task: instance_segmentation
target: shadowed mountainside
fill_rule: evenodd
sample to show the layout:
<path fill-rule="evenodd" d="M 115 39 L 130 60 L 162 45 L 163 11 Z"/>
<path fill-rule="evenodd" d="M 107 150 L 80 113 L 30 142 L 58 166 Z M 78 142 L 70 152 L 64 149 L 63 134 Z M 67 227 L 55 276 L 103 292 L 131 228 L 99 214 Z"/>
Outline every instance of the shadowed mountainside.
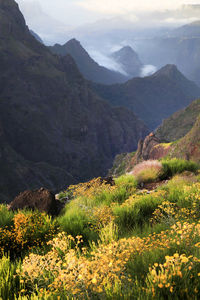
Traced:
<path fill-rule="evenodd" d="M 112 71 L 102 66 L 101 66 L 92 59 L 87 52 L 81 45 L 80 42 L 75 39 L 72 39 L 65 44 L 63 45 L 56 44 L 53 46 L 49 47 L 49 48 L 53 54 L 54 53 L 63 56 L 70 54 L 74 59 L 80 71 L 85 78 L 94 82 L 105 84 L 121 83 L 126 81 L 129 77 L 122 74 L 118 72 Z"/>
<path fill-rule="evenodd" d="M 124 108 L 113 108 L 97 96 L 89 89 L 88 84 L 79 72 L 71 56 L 60 57 L 54 55 L 31 35 L 17 4 L 12 0 L 0 0 L 0 82 L 0 191 L 1 201 L 9 201 L 17 194 L 23 190 L 43 186 L 57 191 L 72 183 L 105 174 L 107 169 L 112 165 L 112 160 L 117 153 L 131 151 L 136 148 L 137 141 L 147 133 L 147 127 L 133 113 Z"/>

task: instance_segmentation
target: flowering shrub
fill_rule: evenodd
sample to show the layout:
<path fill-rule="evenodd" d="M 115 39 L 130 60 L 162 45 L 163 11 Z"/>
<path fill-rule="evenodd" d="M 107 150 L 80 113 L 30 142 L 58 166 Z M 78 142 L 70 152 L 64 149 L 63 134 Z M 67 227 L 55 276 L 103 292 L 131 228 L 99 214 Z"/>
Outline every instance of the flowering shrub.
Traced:
<path fill-rule="evenodd" d="M 32 247 L 45 246 L 47 241 L 53 237 L 57 231 L 57 227 L 56 223 L 51 220 L 51 217 L 47 216 L 45 213 L 21 211 L 14 215 L 13 221 L 14 225 L 8 229 L 9 228 L 0 228 L 0 249 L 2 253 L 8 251 L 12 254 L 16 255 L 20 254 L 23 250 L 31 249 Z"/>
<path fill-rule="evenodd" d="M 195 257 L 191 256 L 188 257 L 184 254 L 180 255 L 176 253 L 172 256 L 166 256 L 164 264 L 155 263 L 149 270 L 149 274 L 147 276 L 147 293 L 151 293 L 153 297 L 167 298 L 171 295 L 178 294 L 179 298 L 186 299 L 195 299 L 199 293 L 200 284 L 198 277 L 200 274 L 197 270 L 200 270 L 200 260 Z"/>

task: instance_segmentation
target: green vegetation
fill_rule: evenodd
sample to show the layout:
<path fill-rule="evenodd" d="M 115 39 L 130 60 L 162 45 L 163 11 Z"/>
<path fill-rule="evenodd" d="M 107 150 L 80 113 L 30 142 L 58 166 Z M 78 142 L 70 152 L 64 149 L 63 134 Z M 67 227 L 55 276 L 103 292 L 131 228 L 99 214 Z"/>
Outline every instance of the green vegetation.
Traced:
<path fill-rule="evenodd" d="M 175 141 L 183 137 L 191 130 L 194 125 L 197 118 L 200 113 L 200 99 L 194 101 L 186 108 L 177 112 L 167 119 L 163 121 L 162 125 L 158 127 L 156 131 L 156 135 L 161 141 L 165 141 L 170 142 Z"/>
<path fill-rule="evenodd" d="M 159 161 L 155 160 L 147 160 L 149 161 L 144 161 L 135 166 L 132 172 L 131 172 L 135 177 L 138 183 L 143 183 L 154 182 L 158 179 L 162 172 L 162 165 Z"/>
<path fill-rule="evenodd" d="M 0 292 L 0 298 L 4 300 L 11 299 L 35 300 L 44 299 L 140 299 L 199 299 L 200 295 L 200 180 L 197 170 L 198 166 L 192 162 L 177 160 L 169 160 L 159 163 L 165 176 L 173 176 L 168 182 L 151 191 L 144 189 L 138 189 L 138 182 L 132 174 L 121 176 L 115 179 L 115 185 L 106 184 L 99 177 L 89 182 L 69 187 L 67 191 L 62 192 L 61 196 L 70 195 L 72 200 L 66 206 L 59 217 L 53 220 L 46 215 L 38 212 L 20 211 L 13 213 L 9 212 L 6 206 L 1 206 L 1 222 Z M 15 256 L 7 257 L 4 254 L 13 243 L 13 238 L 15 246 Z"/>
<path fill-rule="evenodd" d="M 162 160 L 162 164 L 163 170 L 161 177 L 162 178 L 168 178 L 174 176 L 175 174 L 179 174 L 185 171 L 195 172 L 197 171 L 199 167 L 198 166 L 195 162 L 189 161 L 188 161 L 181 159 L 174 158 L 174 159 L 169 160 L 171 159 Z"/>

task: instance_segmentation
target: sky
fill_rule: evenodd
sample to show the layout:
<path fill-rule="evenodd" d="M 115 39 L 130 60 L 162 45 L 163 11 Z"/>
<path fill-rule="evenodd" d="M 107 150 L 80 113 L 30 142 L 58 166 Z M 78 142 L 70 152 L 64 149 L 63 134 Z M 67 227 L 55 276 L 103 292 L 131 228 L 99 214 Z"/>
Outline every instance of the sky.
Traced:
<path fill-rule="evenodd" d="M 188 4 L 200 4 L 200 0 L 134 0 L 55 0 L 15 0 L 20 4 L 22 8 L 26 6 L 26 16 L 28 19 L 33 17 L 32 8 L 37 6 L 40 13 L 44 12 L 53 18 L 63 23 L 75 27 L 87 23 L 93 22 L 99 19 L 106 17 L 113 17 L 123 15 L 137 14 L 137 12 L 146 11 L 154 11 L 171 9 L 175 9 L 181 5 Z"/>
<path fill-rule="evenodd" d="M 94 34 L 98 35 L 100 26 L 104 31 L 119 27 L 131 27 L 131 24 L 149 27 L 157 25 L 160 26 L 166 23 L 167 25 L 174 24 L 180 25 L 194 21 L 200 18 L 200 7 L 196 12 L 188 10 L 180 9 L 181 5 L 194 4 L 200 4 L 200 0 L 114 0 L 30 0 L 15 0 L 19 5 L 29 27 L 41 36 L 43 40 L 46 44 L 52 44 L 56 42 L 63 43 L 69 38 L 76 37 L 83 40 L 84 31 L 87 32 L 87 36 L 84 40 L 88 40 L 88 35 L 92 32 L 96 31 Z"/>

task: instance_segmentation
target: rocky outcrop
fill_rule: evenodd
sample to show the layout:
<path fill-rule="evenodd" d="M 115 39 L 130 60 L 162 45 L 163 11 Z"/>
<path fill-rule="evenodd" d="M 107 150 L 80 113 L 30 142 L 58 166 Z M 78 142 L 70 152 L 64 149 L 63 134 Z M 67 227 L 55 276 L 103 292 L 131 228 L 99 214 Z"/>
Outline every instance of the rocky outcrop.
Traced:
<path fill-rule="evenodd" d="M 62 205 L 60 201 L 55 199 L 55 195 L 50 191 L 44 188 L 40 188 L 39 190 L 30 191 L 30 190 L 25 191 L 21 193 L 10 203 L 9 208 L 12 210 L 24 209 L 37 210 L 41 212 L 45 212 L 46 213 L 54 216 L 58 215 L 61 209 L 62 209 Z"/>
<path fill-rule="evenodd" d="M 136 153 L 131 162 L 132 167 L 142 161 L 147 160 L 157 160 L 167 155 L 169 152 L 171 148 L 170 149 L 170 144 L 164 144 L 160 143 L 160 141 L 155 135 L 152 131 L 144 140 L 140 140 L 138 143 L 138 148 Z"/>

